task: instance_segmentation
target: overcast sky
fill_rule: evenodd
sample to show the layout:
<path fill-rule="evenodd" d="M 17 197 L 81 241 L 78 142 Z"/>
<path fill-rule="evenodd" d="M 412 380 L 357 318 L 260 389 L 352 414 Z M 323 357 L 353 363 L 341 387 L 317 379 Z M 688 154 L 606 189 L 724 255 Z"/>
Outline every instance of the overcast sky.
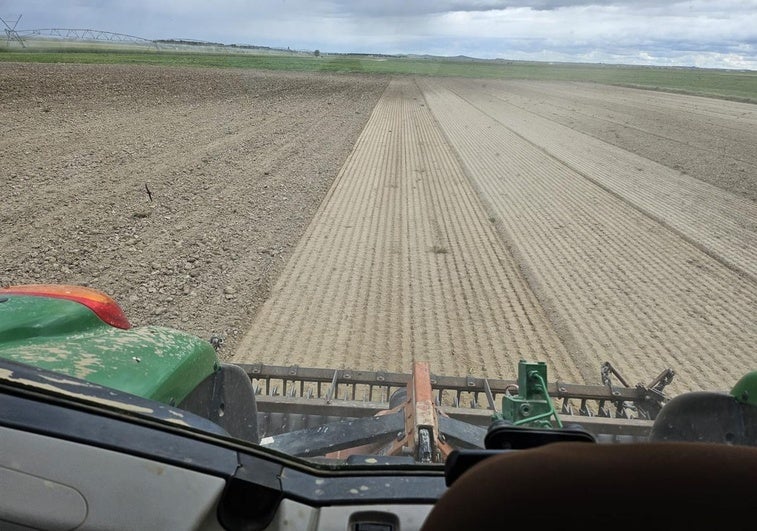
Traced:
<path fill-rule="evenodd" d="M 691 66 L 757 69 L 757 0 L 668 1 L 638 0 L 502 0 L 261 0 L 0 0 L 0 16 L 7 20 L 23 15 L 17 29 L 59 28 L 85 28 L 129 34 L 150 39 L 184 38 L 225 43 L 248 44 L 327 52 L 406 53 L 493 58 Z"/>

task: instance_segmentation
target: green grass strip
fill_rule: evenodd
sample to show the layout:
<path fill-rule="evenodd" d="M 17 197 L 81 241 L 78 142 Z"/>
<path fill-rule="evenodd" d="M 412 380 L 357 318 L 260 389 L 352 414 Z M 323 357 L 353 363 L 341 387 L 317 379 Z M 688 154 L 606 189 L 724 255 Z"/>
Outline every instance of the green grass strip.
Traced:
<path fill-rule="evenodd" d="M 477 78 L 582 81 L 668 91 L 757 103 L 757 71 L 706 69 L 679 67 L 661 67 L 507 61 L 494 61 L 429 58 L 378 57 L 355 55 L 324 55 L 320 57 L 277 54 L 164 52 L 158 51 L 120 51 L 112 49 L 91 47 L 87 49 L 56 51 L 41 50 L 29 51 L 0 51 L 0 61 L 52 63 L 107 64 L 134 64 L 173 67 L 236 68 L 336 73 L 363 73 L 367 74 L 453 76 Z"/>

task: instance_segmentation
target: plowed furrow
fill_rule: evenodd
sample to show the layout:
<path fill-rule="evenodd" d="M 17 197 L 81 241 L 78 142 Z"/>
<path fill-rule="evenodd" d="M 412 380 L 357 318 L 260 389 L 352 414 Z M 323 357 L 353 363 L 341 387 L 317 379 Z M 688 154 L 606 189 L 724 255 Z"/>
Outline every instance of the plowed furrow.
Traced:
<path fill-rule="evenodd" d="M 570 358 L 517 266 L 493 228 L 493 224 L 412 80 L 393 80 L 377 107 L 330 191 L 293 254 L 265 306 L 257 313 L 248 333 L 234 353 L 232 361 L 409 371 L 413 360 L 431 360 L 433 372 L 462 375 L 470 373 L 513 377 L 520 358 L 547 360 L 552 369 L 551 375 L 566 380 L 583 382 L 583 375 Z"/>
<path fill-rule="evenodd" d="M 683 237 L 728 266 L 757 280 L 757 204 L 627 151 L 554 122 L 497 98 L 490 98 L 468 83 L 456 83 L 454 87 L 456 92 L 472 105 L 601 187 L 618 196 L 643 212 L 679 233 Z"/>
<path fill-rule="evenodd" d="M 422 87 L 427 101 L 474 184 L 501 221 L 502 236 L 513 249 L 538 296 L 587 379 L 592 376 L 601 362 L 609 359 L 631 382 L 648 382 L 664 368 L 672 367 L 678 375 L 670 389 L 673 393 L 693 389 L 728 388 L 755 363 L 754 343 L 757 338 L 757 285 L 744 275 L 738 274 L 653 219 L 573 168 L 579 161 L 561 152 L 550 156 L 543 146 L 525 140 L 488 114 L 504 113 L 509 120 L 516 110 L 479 109 L 435 83 L 424 81 Z M 596 154 L 595 164 L 612 171 L 622 171 L 623 164 L 616 164 L 614 152 L 602 150 Z M 576 153 L 588 153 L 590 147 L 573 137 Z"/>

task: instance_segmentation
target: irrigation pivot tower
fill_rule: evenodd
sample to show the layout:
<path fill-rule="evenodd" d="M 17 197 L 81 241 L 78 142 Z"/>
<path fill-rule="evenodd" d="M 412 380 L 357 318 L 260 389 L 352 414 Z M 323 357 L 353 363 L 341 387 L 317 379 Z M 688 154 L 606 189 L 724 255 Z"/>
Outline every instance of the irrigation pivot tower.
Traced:
<path fill-rule="evenodd" d="M 61 39 L 71 41 L 103 41 L 139 44 L 158 47 L 155 41 L 136 36 L 99 30 L 89 29 L 57 28 L 52 28 L 21 30 L 17 30 L 16 28 L 21 18 L 20 14 L 17 19 L 12 24 L 0 17 L 0 21 L 5 25 L 6 41 L 6 45 L 10 45 L 13 42 L 18 42 L 23 48 L 27 47 L 22 37 L 38 36 L 36 37 Z"/>
<path fill-rule="evenodd" d="M 15 21 L 12 26 L 4 19 L 0 16 L 0 21 L 2 21 L 5 27 L 5 31 L 7 39 L 5 44 L 9 45 L 13 41 L 18 41 L 22 47 L 25 47 L 23 40 L 16 30 L 16 28 L 22 16 L 23 15 L 19 15 Z"/>

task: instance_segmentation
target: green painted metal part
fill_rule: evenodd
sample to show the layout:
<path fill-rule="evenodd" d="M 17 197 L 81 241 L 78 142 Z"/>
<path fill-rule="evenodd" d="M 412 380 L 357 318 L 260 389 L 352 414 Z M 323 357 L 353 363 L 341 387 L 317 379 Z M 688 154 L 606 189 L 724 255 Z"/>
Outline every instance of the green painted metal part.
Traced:
<path fill-rule="evenodd" d="M 149 326 L 122 330 L 106 324 L 84 305 L 74 301 L 36 296 L 7 295 L 0 298 L 0 357 L 69 375 L 108 387 L 172 405 L 178 404 L 203 380 L 220 367 L 215 351 L 210 343 L 190 334 L 168 328 Z"/>
<path fill-rule="evenodd" d="M 550 418 L 554 417 L 558 426 L 563 427 L 555 410 L 547 389 L 547 367 L 545 362 L 530 362 L 520 359 L 518 369 L 518 395 L 505 394 L 502 400 L 502 413 L 493 415 L 493 420 L 506 420 L 516 425 L 528 425 L 551 428 Z"/>
<path fill-rule="evenodd" d="M 757 371 L 753 371 L 748 373 L 739 380 L 731 390 L 730 394 L 740 402 L 754 406 L 757 406 Z"/>

